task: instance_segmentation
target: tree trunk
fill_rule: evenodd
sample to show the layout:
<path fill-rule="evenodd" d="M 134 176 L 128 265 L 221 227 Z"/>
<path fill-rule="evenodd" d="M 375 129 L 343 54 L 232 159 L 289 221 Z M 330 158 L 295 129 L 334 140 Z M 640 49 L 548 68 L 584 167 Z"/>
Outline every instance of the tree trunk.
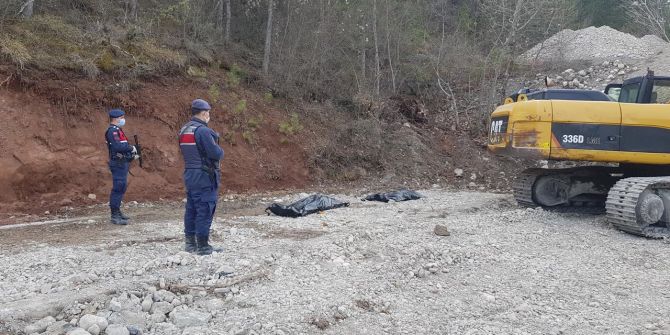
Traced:
<path fill-rule="evenodd" d="M 34 0 L 29 0 L 24 3 L 20 9 L 19 13 L 21 17 L 26 18 L 31 18 L 33 14 L 33 12 Z"/>
<path fill-rule="evenodd" d="M 387 43 L 387 50 L 389 66 L 391 74 L 392 91 L 394 95 L 396 92 L 396 82 L 395 84 L 396 79 L 395 72 L 393 66 L 391 48 L 391 40 L 390 19 L 389 6 L 389 2 L 390 1 L 386 0 L 386 15 L 387 13 L 386 23 L 387 37 L 386 35 Z"/>
<path fill-rule="evenodd" d="M 365 83 L 366 73 L 366 65 L 367 67 L 366 60 L 366 37 L 364 33 L 361 37 L 361 47 L 360 51 L 361 61 L 361 72 L 362 82 Z"/>
<path fill-rule="evenodd" d="M 367 72 L 367 54 L 366 56 L 367 48 L 367 33 L 365 29 L 367 18 L 363 16 L 360 23 L 361 27 L 360 46 L 360 68 L 361 78 L 359 82 L 359 93 L 364 93 L 364 91 L 367 91 L 367 78 L 366 80 Z"/>
<path fill-rule="evenodd" d="M 230 35 L 231 15 L 231 0 L 225 0 L 226 10 L 225 32 L 225 41 L 228 42 L 230 41 Z"/>
<path fill-rule="evenodd" d="M 264 75 L 267 75 L 269 71 L 270 56 L 272 41 L 272 32 L 273 18 L 273 14 L 274 0 L 268 0 L 268 14 L 266 30 L 266 35 L 264 53 L 263 63 L 262 67 Z"/>
<path fill-rule="evenodd" d="M 137 9 L 138 5 L 137 0 L 129 0 L 129 4 L 130 18 L 131 22 L 135 22 L 137 19 Z"/>
<path fill-rule="evenodd" d="M 224 0 L 218 0 L 216 4 L 217 16 L 217 20 L 216 24 L 217 30 L 222 34 L 220 35 L 224 35 Z"/>
<path fill-rule="evenodd" d="M 377 1 L 373 0 L 373 34 L 375 49 L 375 92 L 378 97 L 380 93 L 380 66 L 379 49 L 378 45 L 377 22 Z"/>

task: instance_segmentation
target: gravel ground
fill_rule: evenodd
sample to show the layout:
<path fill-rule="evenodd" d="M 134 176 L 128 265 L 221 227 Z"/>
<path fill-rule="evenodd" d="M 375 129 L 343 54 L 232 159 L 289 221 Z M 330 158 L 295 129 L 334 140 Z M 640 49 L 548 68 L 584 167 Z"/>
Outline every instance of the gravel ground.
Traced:
<path fill-rule="evenodd" d="M 607 225 L 603 217 L 518 209 L 509 195 L 431 189 L 422 192 L 427 198 L 403 203 L 367 203 L 343 194 L 338 198 L 350 201 L 352 206 L 294 220 L 262 215 L 262 206 L 273 199 L 248 201 L 246 215 L 224 214 L 232 203 L 223 203 L 212 238 L 226 249 L 223 253 L 200 257 L 181 252 L 181 208 L 149 207 L 130 210 L 138 222 L 126 227 L 115 227 L 96 217 L 71 222 L 0 230 L 2 268 L 0 275 L 0 333 L 77 334 L 479 334 L 670 334 L 670 293 L 665 289 L 670 265 L 667 243 L 623 234 Z M 449 227 L 450 236 L 435 235 L 436 224 Z"/>

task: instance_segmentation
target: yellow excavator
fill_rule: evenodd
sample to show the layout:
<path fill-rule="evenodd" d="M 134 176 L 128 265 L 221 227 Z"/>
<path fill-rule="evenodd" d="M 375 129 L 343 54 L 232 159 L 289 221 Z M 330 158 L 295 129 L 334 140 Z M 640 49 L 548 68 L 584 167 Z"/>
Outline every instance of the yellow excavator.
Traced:
<path fill-rule="evenodd" d="M 608 99 L 590 98 L 563 100 L 555 93 L 580 92 L 573 90 L 560 90 L 518 93 L 510 97 L 491 114 L 488 149 L 496 154 L 541 160 L 591 162 L 578 167 L 553 169 L 545 168 L 525 169 L 514 182 L 514 196 L 521 206 L 570 209 L 604 208 L 609 222 L 618 229 L 634 234 L 654 238 L 670 237 L 670 77 L 659 77 L 649 70 L 646 75 L 629 79 L 620 84 L 609 84 L 604 91 Z M 581 90 L 586 96 L 593 93 Z"/>

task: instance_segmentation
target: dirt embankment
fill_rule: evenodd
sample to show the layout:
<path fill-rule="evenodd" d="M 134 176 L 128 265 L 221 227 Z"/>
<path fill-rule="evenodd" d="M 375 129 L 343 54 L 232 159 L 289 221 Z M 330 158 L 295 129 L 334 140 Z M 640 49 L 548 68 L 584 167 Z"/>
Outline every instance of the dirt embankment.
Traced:
<path fill-rule="evenodd" d="M 224 192 L 270 191 L 334 185 L 359 187 L 366 184 L 377 191 L 403 187 L 415 188 L 439 183 L 477 189 L 509 189 L 512 174 L 503 172 L 519 169 L 515 159 L 500 160 L 488 153 L 484 145 L 463 131 L 454 131 L 440 119 L 440 105 L 425 111 L 426 117 L 419 120 L 402 105 L 409 100 L 413 106 L 420 104 L 411 98 L 385 101 L 375 111 L 358 112 L 332 105 L 277 99 L 261 88 L 231 82 L 224 71 L 213 69 L 205 77 L 159 77 L 151 79 L 118 79 L 106 76 L 94 81 L 70 73 L 27 70 L 20 76 L 10 76 L 14 68 L 0 66 L 0 145 L 0 219 L 10 219 L 16 213 L 42 214 L 49 210 L 51 215 L 69 213 L 68 208 L 107 203 L 111 184 L 104 133 L 108 125 L 107 110 L 114 107 L 124 108 L 127 113 L 127 125 L 123 128 L 130 139 L 137 134 L 143 147 L 144 169 L 132 164 L 126 202 L 183 198 L 182 164 L 176 139 L 178 129 L 190 118 L 189 103 L 196 97 L 208 99 L 214 106 L 211 127 L 221 134 L 221 143 L 226 153 L 222 166 Z"/>
<path fill-rule="evenodd" d="M 111 107 L 123 107 L 127 112 L 127 125 L 124 129 L 132 142 L 132 135 L 138 134 L 144 149 L 144 170 L 133 163 L 126 200 L 155 200 L 181 197 L 183 190 L 181 177 L 182 164 L 176 139 L 178 128 L 190 117 L 188 107 L 191 100 L 198 97 L 216 101 L 211 127 L 221 133 L 226 157 L 222 165 L 224 189 L 233 191 L 266 190 L 305 186 L 307 174 L 305 153 L 298 137 L 281 140 L 286 137 L 279 133 L 279 124 L 290 115 L 260 93 L 228 86 L 214 75 L 211 79 L 159 79 L 138 83 L 131 89 L 127 89 L 128 82 L 116 82 L 112 77 L 101 80 L 74 79 L 70 76 L 53 73 L 40 75 L 31 74 L 32 80 L 12 78 L 0 90 L 0 205 L 0 213 L 27 212 L 39 213 L 67 206 L 77 206 L 106 202 L 111 185 L 111 177 L 106 163 L 107 151 L 103 136 L 108 124 L 106 110 Z M 12 70 L 0 67 L 0 78 L 7 78 Z"/>

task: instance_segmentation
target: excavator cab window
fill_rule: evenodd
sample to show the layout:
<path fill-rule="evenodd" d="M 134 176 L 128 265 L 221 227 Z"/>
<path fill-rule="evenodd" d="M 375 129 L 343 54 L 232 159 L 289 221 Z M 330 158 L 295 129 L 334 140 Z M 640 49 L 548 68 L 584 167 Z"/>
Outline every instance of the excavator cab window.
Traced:
<path fill-rule="evenodd" d="M 613 87 L 609 89 L 606 94 L 610 99 L 610 100 L 615 102 L 619 101 L 619 99 L 621 92 L 622 87 Z"/>
<path fill-rule="evenodd" d="M 637 103 L 638 96 L 640 89 L 640 82 L 633 82 L 635 83 L 624 84 L 621 89 L 619 96 L 619 102 L 626 103 Z"/>
<path fill-rule="evenodd" d="M 651 95 L 650 103 L 662 104 L 666 104 L 670 103 L 670 79 L 654 79 L 654 84 Z"/>

